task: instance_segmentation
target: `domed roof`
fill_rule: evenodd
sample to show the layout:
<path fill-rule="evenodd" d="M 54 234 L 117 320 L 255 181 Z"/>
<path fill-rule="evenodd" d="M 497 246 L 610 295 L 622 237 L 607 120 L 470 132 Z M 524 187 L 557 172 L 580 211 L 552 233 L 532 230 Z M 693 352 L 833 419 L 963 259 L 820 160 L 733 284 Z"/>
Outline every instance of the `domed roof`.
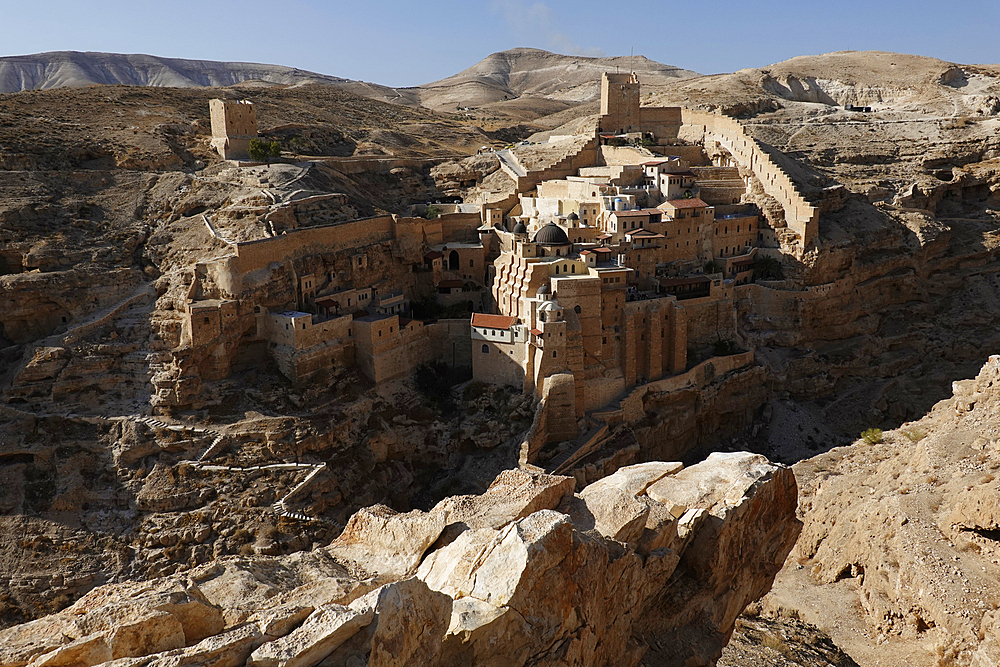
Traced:
<path fill-rule="evenodd" d="M 519 222 L 515 224 L 512 230 L 514 234 L 527 234 L 527 228 L 523 222 Z"/>
<path fill-rule="evenodd" d="M 539 311 L 557 311 L 562 309 L 561 305 L 556 301 L 547 301 L 540 306 L 539 307 Z"/>
<path fill-rule="evenodd" d="M 536 296 L 540 296 L 547 295 L 551 294 L 551 290 L 548 284 L 544 284 L 540 286 L 536 292 Z"/>
<path fill-rule="evenodd" d="M 553 222 L 549 222 L 540 229 L 536 234 L 533 242 L 544 245 L 569 245 L 570 242 L 565 231 Z"/>
<path fill-rule="evenodd" d="M 571 212 L 567 217 L 568 220 L 579 220 L 579 215 L 575 212 Z"/>

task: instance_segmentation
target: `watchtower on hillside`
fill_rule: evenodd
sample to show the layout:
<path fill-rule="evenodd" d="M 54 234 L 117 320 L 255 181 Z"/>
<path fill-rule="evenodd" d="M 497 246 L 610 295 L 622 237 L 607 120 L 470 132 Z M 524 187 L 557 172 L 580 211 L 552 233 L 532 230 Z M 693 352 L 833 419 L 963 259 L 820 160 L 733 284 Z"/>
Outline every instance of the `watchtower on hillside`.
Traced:
<path fill-rule="evenodd" d="M 256 113 L 254 106 L 251 102 L 245 100 L 237 101 L 229 101 L 218 99 L 212 99 L 209 103 L 210 107 L 212 138 L 211 144 L 220 154 L 225 159 L 248 159 L 249 141 L 258 136 Z"/>
<path fill-rule="evenodd" d="M 627 133 L 641 131 L 640 101 L 640 86 L 636 73 L 620 74 L 603 73 L 601 87 L 601 131 L 616 133 Z"/>

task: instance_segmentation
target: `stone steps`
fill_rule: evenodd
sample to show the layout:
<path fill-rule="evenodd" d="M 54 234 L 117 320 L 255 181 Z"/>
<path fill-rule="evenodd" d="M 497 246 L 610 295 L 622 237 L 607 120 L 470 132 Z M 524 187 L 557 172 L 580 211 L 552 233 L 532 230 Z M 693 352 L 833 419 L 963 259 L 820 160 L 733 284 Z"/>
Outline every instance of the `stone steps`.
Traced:
<path fill-rule="evenodd" d="M 576 454 L 598 436 L 601 431 L 606 429 L 606 424 L 598 423 L 588 419 L 589 428 L 575 440 L 571 446 L 548 463 L 545 471 L 551 474 L 557 472 Z"/>

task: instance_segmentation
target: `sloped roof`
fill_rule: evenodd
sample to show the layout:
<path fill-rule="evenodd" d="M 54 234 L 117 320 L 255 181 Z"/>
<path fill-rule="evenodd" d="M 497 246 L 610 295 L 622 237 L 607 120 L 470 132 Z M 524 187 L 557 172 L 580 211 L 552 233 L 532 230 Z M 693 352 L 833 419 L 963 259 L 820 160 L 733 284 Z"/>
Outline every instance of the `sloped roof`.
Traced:
<path fill-rule="evenodd" d="M 507 316 L 491 314 L 477 313 L 472 313 L 471 325 L 475 327 L 479 327 L 495 329 L 510 329 L 516 322 L 516 318 L 511 316 Z"/>
<path fill-rule="evenodd" d="M 660 205 L 658 208 L 663 209 L 668 206 L 678 209 L 706 208 L 708 204 L 698 198 L 691 198 L 689 199 L 685 199 L 669 200 Z"/>

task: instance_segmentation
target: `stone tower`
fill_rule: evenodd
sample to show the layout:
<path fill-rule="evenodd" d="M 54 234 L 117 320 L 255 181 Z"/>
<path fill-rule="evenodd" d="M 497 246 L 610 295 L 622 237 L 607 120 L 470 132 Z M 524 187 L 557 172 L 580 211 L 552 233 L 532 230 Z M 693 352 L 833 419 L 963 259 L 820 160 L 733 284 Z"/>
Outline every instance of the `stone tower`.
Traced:
<path fill-rule="evenodd" d="M 209 103 L 210 107 L 212 138 L 211 144 L 220 154 L 223 158 L 228 160 L 249 159 L 248 152 L 250 140 L 258 136 L 256 115 L 254 105 L 248 101 L 227 101 L 219 99 L 212 99 Z"/>
<path fill-rule="evenodd" d="M 603 73 L 601 87 L 601 116 L 600 120 L 602 132 L 621 133 L 636 132 L 641 131 L 640 104 L 640 86 L 636 73 L 620 74 Z"/>

